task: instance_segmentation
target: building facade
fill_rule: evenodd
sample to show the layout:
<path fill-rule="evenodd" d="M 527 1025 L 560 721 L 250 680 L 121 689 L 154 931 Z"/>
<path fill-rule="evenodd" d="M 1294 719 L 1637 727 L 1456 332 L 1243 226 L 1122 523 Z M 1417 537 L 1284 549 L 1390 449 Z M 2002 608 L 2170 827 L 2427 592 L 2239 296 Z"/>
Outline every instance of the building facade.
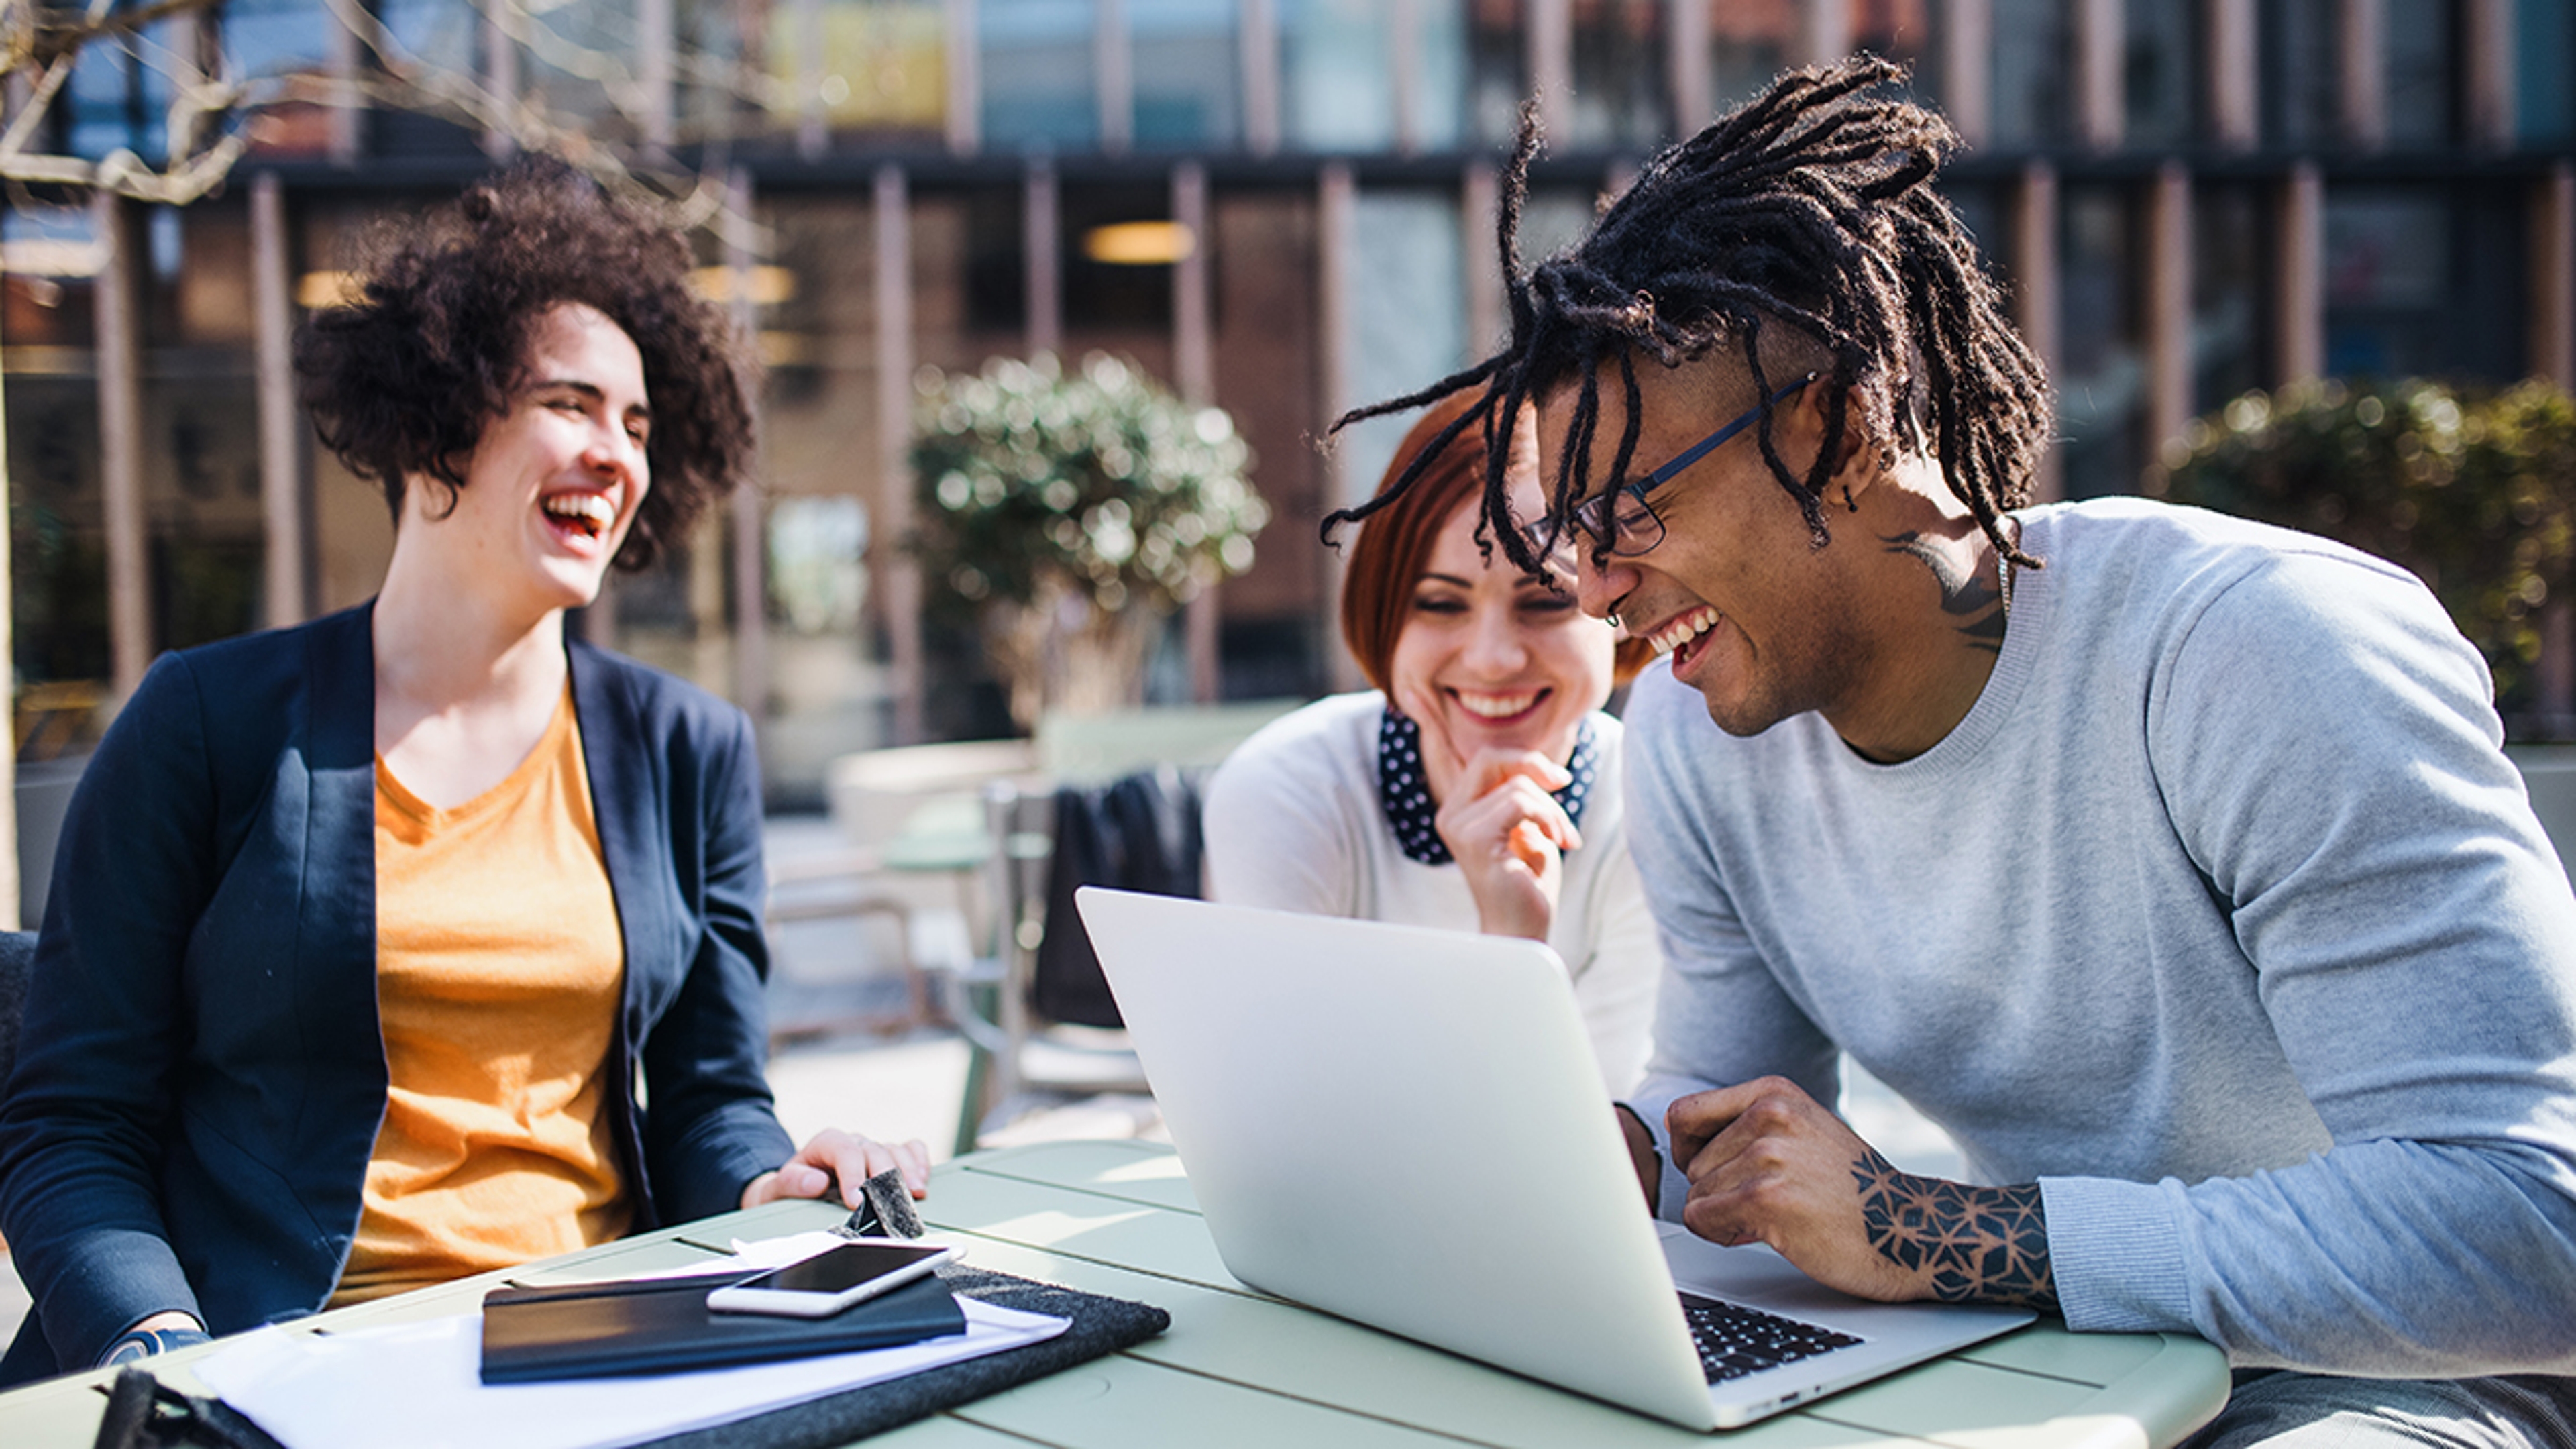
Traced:
<path fill-rule="evenodd" d="M 657 570 L 617 581 L 582 630 L 738 699 L 760 720 L 775 800 L 813 800 L 829 757 L 874 745 L 1002 732 L 1008 724 L 965 624 L 903 551 L 914 491 L 904 458 L 917 370 L 974 368 L 994 354 L 1115 352 L 1238 419 L 1275 516 L 1253 569 L 1173 622 L 1149 683 L 1157 699 L 1306 695 L 1351 681 L 1330 626 L 1336 557 L 1314 543 L 1320 516 L 1370 489 L 1403 425 L 1381 421 L 1320 452 L 1314 442 L 1340 409 L 1413 388 L 1487 351 L 1504 329 L 1494 179 L 1522 100 L 1535 94 L 1548 132 L 1522 242 L 1532 257 L 1570 240 L 1645 157 L 1756 91 L 1778 69 L 1866 50 L 1898 59 L 1970 142 L 1944 187 L 1977 234 L 2061 390 L 2062 432 L 2041 487 L 2053 497 L 2135 491 L 2190 419 L 2244 390 L 2330 374 L 2576 381 L 2576 0 L 565 0 L 222 0 L 88 50 L 28 134 L 78 156 L 166 155 L 174 101 L 210 79 L 240 86 L 231 120 L 248 146 L 223 193 L 181 209 L 15 191 L 0 218 L 0 395 L 6 395 L 21 751 L 72 749 L 159 651 L 357 603 L 371 592 L 391 545 L 382 500 L 316 451 L 292 410 L 285 344 L 301 308 L 327 301 L 364 226 L 444 197 L 519 146 L 591 151 L 664 176 L 700 205 L 704 287 L 757 331 L 768 368 L 761 481 Z M 39 97 L 23 75 L 8 96 L 15 124 Z"/>

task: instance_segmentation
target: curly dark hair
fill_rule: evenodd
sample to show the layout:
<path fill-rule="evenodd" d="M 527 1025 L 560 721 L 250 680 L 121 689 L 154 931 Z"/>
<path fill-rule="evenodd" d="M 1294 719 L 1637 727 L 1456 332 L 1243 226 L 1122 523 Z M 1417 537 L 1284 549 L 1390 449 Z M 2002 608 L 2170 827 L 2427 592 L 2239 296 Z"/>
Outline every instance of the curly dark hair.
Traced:
<path fill-rule="evenodd" d="M 1837 450 L 1826 447 L 1801 477 L 1774 448 L 1771 360 L 1811 351 L 1826 400 L 1828 437 L 1854 429 L 1875 448 L 1930 455 L 1999 551 L 2021 567 L 2041 567 L 2006 536 L 2001 514 L 2028 501 L 2031 477 L 2054 430 L 2054 398 L 2041 365 L 2020 338 L 1958 215 L 1928 184 L 1959 141 L 1939 115 L 1885 93 L 1904 70 L 1867 55 L 1838 66 L 1785 73 L 1759 98 L 1655 157 L 1580 243 L 1518 277 L 1513 268 L 1519 219 L 1539 138 L 1534 108 L 1524 108 L 1518 145 L 1505 175 L 1496 234 L 1510 282 L 1511 339 L 1502 351 L 1417 393 L 1347 412 L 1333 429 L 1482 386 L 1483 395 L 1418 455 L 1409 475 L 1367 502 L 1327 516 L 1324 536 L 1385 506 L 1460 432 L 1481 428 L 1487 454 L 1485 508 L 1505 549 L 1526 568 L 1534 551 L 1508 514 L 1504 451 L 1519 411 L 1569 379 L 1579 383 L 1541 530 L 1543 542 L 1565 536 L 1574 506 L 1589 494 L 1603 370 L 1614 371 L 1627 407 L 1608 479 L 1627 482 L 1640 427 L 1639 353 L 1669 368 L 1727 348 L 1742 355 L 1761 414 L 1758 445 L 1776 481 L 1800 503 L 1814 547 L 1830 542 L 1823 498 Z"/>
<path fill-rule="evenodd" d="M 534 156 L 514 163 L 428 216 L 383 222 L 367 240 L 357 301 L 316 311 L 298 332 L 293 349 L 299 396 L 323 443 L 359 475 L 378 482 L 398 520 L 407 476 L 423 476 L 454 491 L 467 485 L 462 470 L 486 424 L 508 412 L 535 324 L 552 307 L 573 302 L 593 307 L 619 326 L 640 351 L 652 421 L 646 452 L 652 483 L 615 563 L 640 570 L 686 534 L 703 509 L 747 476 L 753 449 L 755 365 L 726 317 L 690 291 L 691 253 L 680 236 L 561 161 Z"/>

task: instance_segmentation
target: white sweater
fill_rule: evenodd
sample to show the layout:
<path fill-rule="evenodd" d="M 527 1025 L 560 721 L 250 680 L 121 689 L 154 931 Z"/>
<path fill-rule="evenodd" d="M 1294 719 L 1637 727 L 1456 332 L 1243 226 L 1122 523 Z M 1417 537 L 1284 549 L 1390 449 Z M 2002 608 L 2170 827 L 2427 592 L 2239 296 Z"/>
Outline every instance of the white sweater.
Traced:
<path fill-rule="evenodd" d="M 1463 874 L 1455 864 L 1426 865 L 1405 856 L 1380 805 L 1376 742 L 1385 699 L 1372 691 L 1326 698 L 1267 725 L 1228 757 L 1209 783 L 1203 819 L 1210 896 L 1219 902 L 1466 931 L 1478 929 L 1478 912 Z M 1549 944 L 1566 963 L 1607 1088 L 1617 1096 L 1636 1084 L 1643 1066 L 1662 961 L 1628 844 L 1618 720 L 1594 714 L 1600 761 L 1579 825 L 1584 845 L 1566 856 L 1564 881 Z"/>

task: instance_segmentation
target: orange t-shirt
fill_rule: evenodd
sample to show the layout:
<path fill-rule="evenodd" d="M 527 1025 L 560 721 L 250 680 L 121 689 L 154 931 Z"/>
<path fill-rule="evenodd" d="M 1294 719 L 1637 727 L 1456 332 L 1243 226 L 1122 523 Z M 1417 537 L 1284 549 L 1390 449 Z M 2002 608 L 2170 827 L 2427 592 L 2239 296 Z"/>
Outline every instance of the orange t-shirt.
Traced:
<path fill-rule="evenodd" d="M 362 1216 L 334 1307 L 609 1241 L 631 1223 L 606 1101 L 608 1059 L 622 991 L 622 936 L 588 791 L 569 685 L 545 736 L 509 777 L 476 799 L 448 811 L 427 806 L 376 760 L 377 995 L 390 1080 L 386 1113 L 367 1172 Z"/>

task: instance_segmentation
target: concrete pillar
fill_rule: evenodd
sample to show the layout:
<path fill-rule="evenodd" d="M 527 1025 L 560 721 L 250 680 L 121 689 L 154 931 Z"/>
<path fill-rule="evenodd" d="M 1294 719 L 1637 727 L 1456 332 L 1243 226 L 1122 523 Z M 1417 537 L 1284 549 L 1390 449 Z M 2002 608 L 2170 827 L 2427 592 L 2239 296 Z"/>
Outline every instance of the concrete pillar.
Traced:
<path fill-rule="evenodd" d="M 733 577 L 734 642 L 732 692 L 734 702 L 751 717 L 756 730 L 765 726 L 768 717 L 769 663 L 766 624 L 766 564 L 763 490 L 756 479 L 745 479 L 729 499 Z M 722 239 L 725 264 L 732 270 L 728 290 L 734 323 L 746 337 L 756 336 L 757 308 L 752 299 L 751 271 L 757 261 L 753 224 L 754 188 L 747 168 L 736 167 L 729 176 Z"/>
<path fill-rule="evenodd" d="M 2222 148 L 2237 150 L 2252 149 L 2259 141 L 2257 29 L 2256 0 L 2205 0 L 2201 61 L 2206 77 L 2211 139 Z"/>
<path fill-rule="evenodd" d="M 2386 0 L 2341 0 L 2339 11 L 2338 59 L 2339 113 L 2344 139 L 2354 146 L 2374 149 L 2385 145 L 2387 130 Z"/>
<path fill-rule="evenodd" d="M 2531 317 L 2529 372 L 2550 379 L 2563 389 L 2576 390 L 2576 162 L 2562 160 L 2532 187 L 2530 199 Z"/>
<path fill-rule="evenodd" d="M 264 548 L 263 569 L 264 626 L 281 627 L 304 621 L 310 610 L 306 560 L 302 433 L 297 416 L 290 339 L 294 319 L 291 262 L 282 186 L 274 172 L 262 171 L 252 179 L 250 203 L 255 370 Z"/>
<path fill-rule="evenodd" d="M 1172 219 L 1192 241 L 1188 251 L 1173 267 L 1175 385 L 1181 397 L 1194 406 L 1207 406 L 1215 401 L 1211 290 L 1208 249 L 1212 239 L 1207 173 L 1202 162 L 1184 161 L 1173 167 L 1171 205 Z M 1184 625 L 1193 699 L 1211 704 L 1221 697 L 1220 612 L 1217 587 L 1210 586 L 1185 606 Z"/>
<path fill-rule="evenodd" d="M 1714 82 L 1711 67 L 1711 32 L 1708 0 L 1670 0 L 1666 15 L 1667 77 L 1674 112 L 1672 123 L 1674 136 L 1687 138 L 1707 126 L 1714 117 Z"/>
<path fill-rule="evenodd" d="M 1803 61 L 1808 64 L 1829 65 L 1839 62 L 1851 53 L 1853 29 L 1850 0 L 1806 0 L 1804 8 L 1804 27 L 1801 39 L 1804 49 Z"/>
<path fill-rule="evenodd" d="M 648 158 L 666 161 L 676 136 L 676 45 L 675 0 L 637 0 L 636 73 L 640 97 L 642 141 Z M 813 65 L 820 67 L 819 24 L 805 33 Z M 810 97 L 816 87 L 807 85 L 803 90 Z"/>
<path fill-rule="evenodd" d="M 2276 387 L 2315 379 L 2323 375 L 2325 346 L 2323 184 L 2315 163 L 2300 160 L 2282 184 L 2277 203 L 2275 278 Z"/>
<path fill-rule="evenodd" d="M 2510 149 L 2515 139 L 2517 102 L 2516 69 L 2515 0 L 2462 0 L 2463 77 L 2466 91 L 2465 138 L 2473 148 Z"/>
<path fill-rule="evenodd" d="M 1025 324 L 1028 353 L 1060 352 L 1063 346 L 1061 264 L 1062 247 L 1058 180 L 1051 162 L 1041 156 L 1028 161 L 1024 175 L 1023 231 Z"/>
<path fill-rule="evenodd" d="M 1280 147 L 1282 132 L 1280 59 L 1276 0 L 1240 0 L 1238 15 L 1238 45 L 1245 149 L 1255 155 L 1270 155 Z"/>
<path fill-rule="evenodd" d="M 346 23 L 326 23 L 325 71 L 329 98 L 326 107 L 326 153 L 333 165 L 345 168 L 356 166 L 363 146 L 363 121 L 366 103 L 361 81 L 368 40 Z M 372 30 L 375 21 L 369 16 L 361 22 Z"/>
<path fill-rule="evenodd" d="M 1389 55 L 1389 70 L 1396 150 L 1406 156 L 1419 152 L 1423 144 L 1418 77 L 1421 71 L 1420 0 L 1386 0 Z"/>
<path fill-rule="evenodd" d="M 139 365 L 141 331 L 137 307 L 130 205 L 103 189 L 92 194 L 91 210 L 103 257 L 95 289 L 96 368 L 101 432 L 101 469 L 112 670 L 113 701 L 118 707 L 138 686 L 152 659 L 152 604 L 148 567 L 148 540 L 142 480 L 143 447 Z"/>
<path fill-rule="evenodd" d="M 520 92 L 519 46 L 502 23 L 498 6 L 482 10 L 479 26 L 483 47 L 483 89 L 500 112 L 498 122 L 484 131 L 481 144 L 486 155 L 497 163 L 516 154 L 517 140 L 509 119 L 515 114 Z"/>
<path fill-rule="evenodd" d="M 1335 160 L 1322 166 L 1318 185 L 1319 390 L 1327 422 L 1354 406 L 1352 294 L 1356 244 L 1356 181 L 1349 162 Z M 1324 639 L 1328 682 L 1336 693 L 1364 687 L 1355 662 L 1335 643 L 1336 631 L 1325 621 L 1336 617 L 1346 558 L 1343 550 L 1319 549 L 1323 607 L 1318 625 Z M 1345 451 L 1335 447 L 1322 455 L 1327 510 L 1357 502 L 1355 489 L 1366 485 L 1350 478 Z"/>
<path fill-rule="evenodd" d="M 2043 160 L 2025 164 L 2012 202 L 2013 270 L 2016 325 L 2048 374 L 2054 378 L 2061 353 L 2060 298 L 2058 252 L 2058 178 L 2053 166 Z M 2052 502 L 2063 496 L 2062 460 L 2054 442 L 2043 457 L 2033 481 L 2033 502 Z"/>
<path fill-rule="evenodd" d="M 1555 146 L 1562 148 L 1570 144 L 1573 137 L 1572 0 L 1528 0 L 1522 10 L 1530 88 L 1537 98 L 1543 127 Z"/>
<path fill-rule="evenodd" d="M 1992 13 L 1990 0 L 1950 0 L 1947 31 L 1941 54 L 1941 86 L 1944 109 L 1955 130 L 1971 146 L 1982 144 L 1991 134 Z"/>
<path fill-rule="evenodd" d="M 2180 161 L 2168 159 L 2159 168 L 2148 196 L 2145 316 L 2147 364 L 2146 411 L 2149 476 L 2162 476 L 2162 449 L 2179 436 L 2193 414 L 2193 376 L 2190 340 L 2192 316 L 2192 192 L 2190 175 Z"/>
<path fill-rule="evenodd" d="M 913 333 L 910 225 L 907 175 L 899 165 L 879 165 L 874 175 L 875 297 L 880 489 L 873 534 L 888 541 L 909 537 L 912 528 L 913 492 L 909 452 L 913 373 L 916 361 Z M 925 683 L 922 614 L 923 583 L 918 565 L 904 549 L 888 548 L 879 567 L 890 652 L 894 743 L 918 743 L 926 737 L 922 696 Z"/>
<path fill-rule="evenodd" d="M 829 121 L 822 93 L 825 71 L 825 50 L 823 0 L 790 0 L 789 12 L 797 39 L 797 53 L 794 59 L 795 95 L 797 106 L 796 149 L 800 158 L 810 161 L 822 158 L 829 149 Z M 638 0 L 640 4 L 668 6 L 672 0 Z"/>
<path fill-rule="evenodd" d="M 943 0 L 945 31 L 945 137 L 951 153 L 970 156 L 980 149 L 981 66 L 977 0 Z"/>
<path fill-rule="evenodd" d="M 1130 148 L 1134 133 L 1132 46 L 1123 0 L 1095 0 L 1094 41 L 1094 77 L 1099 119 L 1100 149 L 1107 154 L 1122 154 Z"/>
<path fill-rule="evenodd" d="M 1508 293 L 1496 234 L 1500 202 L 1498 169 L 1489 159 L 1477 158 L 1465 163 L 1461 184 L 1462 235 L 1464 243 L 1465 311 L 1468 357 L 1480 360 L 1505 345 L 1509 324 Z"/>
<path fill-rule="evenodd" d="M 2109 150 L 2119 145 L 2123 129 L 2124 88 L 2121 69 L 2125 36 L 2121 0 L 2076 0 L 2071 13 L 2075 69 L 2074 110 L 2075 131 L 2085 145 L 2097 150 Z"/>

